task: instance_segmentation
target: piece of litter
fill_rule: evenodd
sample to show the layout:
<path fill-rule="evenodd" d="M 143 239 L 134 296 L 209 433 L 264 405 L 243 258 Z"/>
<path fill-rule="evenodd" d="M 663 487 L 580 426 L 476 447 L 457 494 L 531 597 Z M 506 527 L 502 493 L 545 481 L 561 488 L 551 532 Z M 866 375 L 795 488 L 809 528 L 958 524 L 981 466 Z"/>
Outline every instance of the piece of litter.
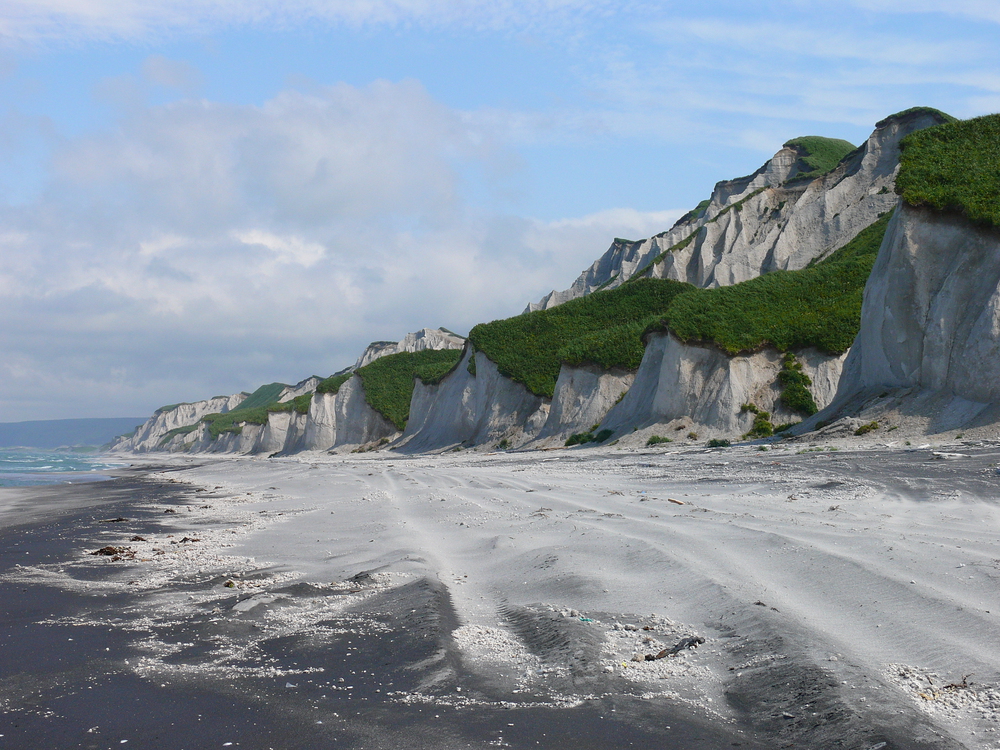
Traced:
<path fill-rule="evenodd" d="M 285 688 L 295 688 L 299 686 L 297 684 L 293 684 L 289 682 L 286 682 Z"/>
<path fill-rule="evenodd" d="M 677 500 L 672 498 L 667 498 L 668 502 L 679 505 L 684 505 L 686 504 L 682 501 Z"/>
<path fill-rule="evenodd" d="M 590 618 L 585 617 L 581 617 L 578 619 L 582 622 L 589 623 L 594 622 L 594 620 Z"/>

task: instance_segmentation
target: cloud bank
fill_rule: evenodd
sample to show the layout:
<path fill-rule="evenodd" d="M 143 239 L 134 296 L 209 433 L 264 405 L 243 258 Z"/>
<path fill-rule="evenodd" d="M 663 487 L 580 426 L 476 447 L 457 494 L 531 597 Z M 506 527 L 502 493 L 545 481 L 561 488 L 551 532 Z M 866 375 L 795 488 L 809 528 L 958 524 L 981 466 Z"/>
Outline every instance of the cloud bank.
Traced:
<path fill-rule="evenodd" d="M 112 130 L 64 141 L 54 154 L 51 180 L 35 200 L 1 209 L 0 314 L 22 324 L 2 332 L 4 350 L 15 354 L 0 364 L 0 390 L 7 419 L 142 413 L 156 399 L 207 397 L 209 387 L 251 388 L 266 380 L 325 375 L 351 362 L 369 339 L 398 338 L 423 324 L 465 329 L 482 320 L 517 313 L 527 301 L 566 283 L 622 231 L 650 234 L 676 218 L 678 212 L 641 213 L 625 209 L 550 223 L 477 210 L 463 197 L 476 178 L 486 186 L 510 156 L 490 130 L 433 100 L 418 82 L 377 82 L 361 89 L 341 84 L 304 93 L 288 90 L 257 107 L 189 99 L 167 105 L 132 107 Z M 60 394 L 88 393 L 88 403 L 59 403 Z"/>

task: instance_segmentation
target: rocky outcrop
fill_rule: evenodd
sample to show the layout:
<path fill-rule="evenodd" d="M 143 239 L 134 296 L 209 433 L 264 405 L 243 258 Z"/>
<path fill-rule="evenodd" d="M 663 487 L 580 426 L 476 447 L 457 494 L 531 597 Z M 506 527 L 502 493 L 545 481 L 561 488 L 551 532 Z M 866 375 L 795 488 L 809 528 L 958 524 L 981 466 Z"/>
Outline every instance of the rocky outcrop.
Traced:
<path fill-rule="evenodd" d="M 1000 356 L 1000 230 L 975 226 L 959 216 L 901 205 L 892 218 L 865 291 L 860 330 L 846 362 L 834 403 L 812 422 L 861 413 L 872 419 L 881 412 L 894 411 L 902 418 L 918 415 L 929 433 L 1000 422 L 1000 379 L 994 375 Z"/>
<path fill-rule="evenodd" d="M 505 442 L 511 447 L 517 447 L 537 436 L 545 423 L 550 408 L 546 400 L 533 394 L 522 385 L 502 376 L 493 362 L 480 352 L 475 353 L 468 346 L 462 360 L 456 368 L 437 385 L 427 385 L 417 381 L 411 402 L 410 417 L 402 437 L 395 447 L 410 452 L 438 450 L 459 445 L 474 445 Z M 469 362 L 475 359 L 475 376 L 469 372 Z"/>
<path fill-rule="evenodd" d="M 278 397 L 277 402 L 282 403 L 290 401 L 295 398 L 301 396 L 314 392 L 316 388 L 322 379 L 316 376 L 312 376 L 292 386 L 287 386 Z"/>
<path fill-rule="evenodd" d="M 335 402 L 336 425 L 334 447 L 338 449 L 348 449 L 383 439 L 391 439 L 400 433 L 391 422 L 367 403 L 361 378 L 355 375 L 340 387 Z"/>
<path fill-rule="evenodd" d="M 445 329 L 434 329 L 424 328 L 408 334 L 398 342 L 379 341 L 370 344 L 355 363 L 354 369 L 358 369 L 382 357 L 402 352 L 415 352 L 427 350 L 461 349 L 465 343 L 465 339 Z"/>
<path fill-rule="evenodd" d="M 235 408 L 246 399 L 247 394 L 242 393 L 229 396 L 221 396 L 197 402 L 184 403 L 158 410 L 130 437 L 120 439 L 110 447 L 113 451 L 141 453 L 169 449 L 168 445 L 182 444 L 195 439 L 193 433 L 175 434 L 170 433 L 195 425 L 205 415 L 215 413 L 225 413 Z"/>
<path fill-rule="evenodd" d="M 623 370 L 606 371 L 594 365 L 575 367 L 563 365 L 557 380 L 547 419 L 532 447 L 562 444 L 571 434 L 588 431 L 594 424 L 602 422 L 612 407 L 621 399 L 631 386 L 636 374 Z"/>
<path fill-rule="evenodd" d="M 802 417 L 788 410 L 782 402 L 778 374 L 782 367 L 782 354 L 770 348 L 751 354 L 731 356 L 713 346 L 685 344 L 669 333 L 650 335 L 642 362 L 631 387 L 619 404 L 613 407 L 600 426 L 622 434 L 658 424 L 691 427 L 702 437 L 738 438 L 750 429 L 755 416 L 741 409 L 745 403 L 771 413 L 774 424 L 800 421 Z M 845 356 L 834 357 L 812 350 L 805 350 L 795 355 L 812 381 L 810 391 L 819 408 L 831 402 L 836 390 Z"/>
<path fill-rule="evenodd" d="M 894 182 L 899 160 L 899 141 L 907 134 L 945 121 L 934 110 L 918 110 L 881 121 L 864 145 L 848 156 L 832 171 L 813 180 L 798 180 L 794 149 L 784 148 L 750 177 L 718 183 L 707 206 L 685 216 L 669 231 L 639 242 L 617 241 L 564 292 L 554 292 L 525 310 L 544 309 L 603 288 L 614 288 L 639 273 L 688 282 L 703 288 L 735 284 L 774 270 L 799 269 L 836 251 L 895 205 Z"/>
<path fill-rule="evenodd" d="M 336 439 L 337 418 L 336 407 L 337 394 L 331 393 L 315 393 L 312 398 L 305 426 L 305 434 L 302 446 L 304 450 L 328 450 L 334 446 Z"/>

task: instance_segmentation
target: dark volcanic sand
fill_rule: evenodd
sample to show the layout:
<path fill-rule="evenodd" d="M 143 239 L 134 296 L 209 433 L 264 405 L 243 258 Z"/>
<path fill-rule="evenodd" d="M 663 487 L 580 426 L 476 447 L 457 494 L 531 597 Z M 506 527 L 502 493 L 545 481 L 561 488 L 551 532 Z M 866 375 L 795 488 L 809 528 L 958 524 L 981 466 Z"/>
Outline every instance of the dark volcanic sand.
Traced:
<path fill-rule="evenodd" d="M 267 641 L 262 648 L 278 665 L 319 667 L 324 671 L 287 677 L 139 677 L 132 667 L 140 656 L 134 633 L 120 626 L 123 610 L 134 608 L 141 594 L 91 594 L 54 586 L 0 581 L 0 748 L 191 748 L 452 748 L 481 747 L 602 749 L 607 748 L 759 748 L 776 746 L 741 730 L 698 724 L 683 707 L 626 696 L 589 701 L 575 707 L 530 706 L 532 696 L 500 694 L 464 670 L 448 635 L 456 625 L 446 590 L 425 580 L 374 596 L 362 606 L 385 626 L 382 632 L 346 634 L 318 641 L 306 634 Z M 125 517 L 114 529 L 142 535 L 156 532 L 164 504 L 180 506 L 196 498 L 187 487 L 143 479 L 142 472 L 125 472 L 108 482 L 18 491 L 32 511 L 5 515 L 0 524 L 0 576 L 20 565 L 62 562 L 101 545 L 102 519 Z M 204 645 L 219 636 L 238 639 L 241 628 L 255 628 L 253 615 L 222 620 L 196 608 L 186 623 L 159 637 L 193 644 L 172 658 L 197 662 Z M 404 704 L 390 695 L 395 691 L 418 692 L 422 683 L 439 680 L 423 690 L 428 702 Z M 83 617 L 99 625 L 91 628 L 42 622 L 67 617 Z M 284 592 L 304 597 L 316 594 L 300 583 Z"/>

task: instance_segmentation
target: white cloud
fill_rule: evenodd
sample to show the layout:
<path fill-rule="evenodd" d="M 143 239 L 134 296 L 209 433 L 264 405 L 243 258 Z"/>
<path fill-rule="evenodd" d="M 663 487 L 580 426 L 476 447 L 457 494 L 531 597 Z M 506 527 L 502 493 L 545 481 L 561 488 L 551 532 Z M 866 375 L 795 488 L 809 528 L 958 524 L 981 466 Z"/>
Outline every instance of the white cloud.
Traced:
<path fill-rule="evenodd" d="M 306 94 L 286 90 L 258 108 L 194 100 L 124 110 L 114 128 L 64 141 L 54 160 L 52 178 L 35 201 L 0 209 L 0 316 L 25 323 L 0 329 L 0 348 L 10 354 L 0 374 L 0 392 L 19 394 L 18 405 L 0 403 L 5 419 L 140 413 L 165 401 L 196 398 L 334 371 L 351 362 L 370 339 L 396 338 L 427 324 L 466 330 L 479 321 L 515 314 L 553 287 L 564 287 L 618 235 L 647 235 L 668 227 L 680 212 L 641 213 L 624 208 L 550 223 L 510 216 L 497 209 L 472 209 L 465 199 L 469 179 L 482 179 L 487 193 L 493 164 L 507 159 L 491 126 L 437 104 L 419 84 L 378 82 L 362 89 L 341 85 Z"/>
<path fill-rule="evenodd" d="M 297 236 L 280 236 L 273 233 L 257 229 L 234 233 L 234 237 L 244 244 L 251 245 L 260 245 L 274 252 L 278 263 L 296 264 L 305 268 L 309 268 L 315 265 L 326 255 L 325 247 L 317 243 L 307 241 Z"/>

